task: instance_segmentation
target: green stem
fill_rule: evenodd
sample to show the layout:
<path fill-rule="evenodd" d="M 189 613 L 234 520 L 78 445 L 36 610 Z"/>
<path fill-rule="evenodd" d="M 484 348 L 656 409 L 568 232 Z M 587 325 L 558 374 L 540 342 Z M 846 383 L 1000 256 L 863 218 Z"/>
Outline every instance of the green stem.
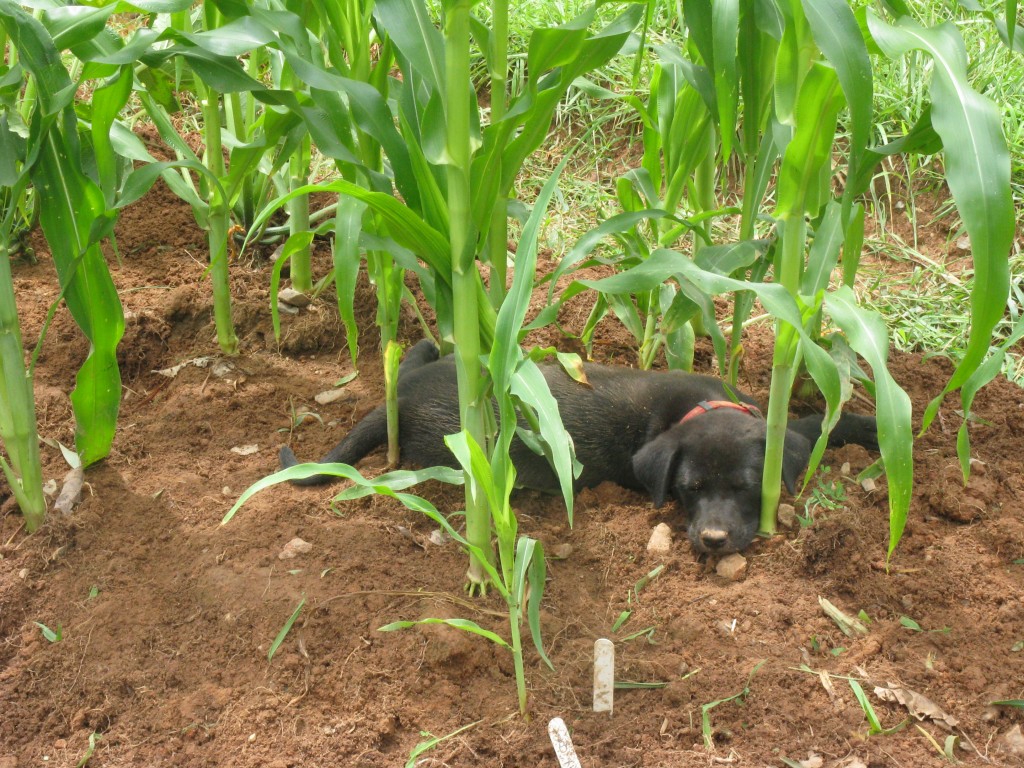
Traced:
<path fill-rule="evenodd" d="M 796 329 L 784 322 L 776 321 L 776 336 L 767 420 L 766 454 L 763 476 L 760 531 L 771 536 L 776 531 L 776 513 L 781 492 L 782 466 L 789 402 L 796 373 L 799 347 Z M 775 270 L 776 278 L 793 296 L 797 295 L 804 255 L 805 227 L 802 216 L 785 213 L 779 218 L 782 228 L 782 239 Z"/>
<path fill-rule="evenodd" d="M 456 0 L 448 8 L 445 19 L 447 144 L 450 160 L 447 169 L 450 217 L 449 236 L 453 260 L 454 335 L 461 425 L 480 446 L 487 450 L 486 427 L 481 369 L 480 314 L 477 302 L 479 281 L 473 245 L 468 236 L 471 219 L 469 170 L 470 162 L 469 26 L 471 1 Z M 467 540 L 483 552 L 490 553 L 490 516 L 484 495 L 475 478 L 466 477 L 466 496 Z M 486 592 L 487 576 L 480 563 L 471 555 L 467 575 L 469 592 Z"/>
<path fill-rule="evenodd" d="M 765 461 L 763 475 L 762 502 L 760 518 L 760 533 L 770 536 L 776 532 L 776 517 L 781 491 L 783 456 L 788 417 L 788 406 L 795 373 L 795 354 L 797 347 L 797 336 L 793 327 L 780 320 L 776 322 L 776 337 L 767 416 L 767 437 Z"/>
<path fill-rule="evenodd" d="M 23 348 L 15 301 L 8 241 L 5 236 L 0 243 L 0 433 L 10 460 L 10 466 L 0 458 L 0 463 L 9 485 L 23 513 L 27 530 L 32 532 L 39 528 L 45 518 L 46 504 L 42 489 L 42 472 L 31 374 L 25 369 Z"/>
<path fill-rule="evenodd" d="M 290 262 L 290 271 L 292 286 L 295 290 L 305 293 L 311 292 L 313 286 L 310 245 L 307 244 L 292 255 Z M 307 133 L 289 160 L 289 183 L 293 190 L 305 185 L 308 181 L 308 174 L 310 150 L 310 138 Z M 292 235 L 308 231 L 310 226 L 309 197 L 304 194 L 290 200 L 287 205 L 289 217 L 289 230 Z"/>
<path fill-rule="evenodd" d="M 230 222 L 228 206 L 217 186 L 209 185 L 209 226 L 208 233 L 215 320 L 218 342 L 223 352 L 228 355 L 237 354 L 238 344 L 232 321 L 228 250 L 228 237 Z M 200 94 L 203 106 L 204 131 L 206 142 L 206 165 L 219 180 L 226 175 L 221 138 L 221 119 L 219 105 L 219 94 L 211 89 L 205 89 L 205 93 Z"/>

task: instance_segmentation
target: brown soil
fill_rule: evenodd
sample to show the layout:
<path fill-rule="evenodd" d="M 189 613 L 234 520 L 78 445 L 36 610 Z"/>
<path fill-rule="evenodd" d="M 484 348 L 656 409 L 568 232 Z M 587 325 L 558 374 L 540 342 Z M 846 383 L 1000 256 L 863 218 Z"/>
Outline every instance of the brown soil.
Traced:
<path fill-rule="evenodd" d="M 752 546 L 746 577 L 732 583 L 695 558 L 679 534 L 668 558 L 650 558 L 645 543 L 663 515 L 639 495 L 611 486 L 581 493 L 571 530 L 557 500 L 527 492 L 516 497 L 521 529 L 549 546 L 572 545 L 568 558 L 550 561 L 542 628 L 554 672 L 526 651 L 531 719 L 518 716 L 511 658 L 482 639 L 437 626 L 384 634 L 377 628 L 398 619 L 464 616 L 505 635 L 499 598 L 463 599 L 464 557 L 453 544 L 433 545 L 430 522 L 381 497 L 331 506 L 332 490 L 277 487 L 259 494 L 225 527 L 219 521 L 243 489 L 276 467 L 276 448 L 288 439 L 292 408 L 310 406 L 323 417 L 296 427 L 291 439 L 301 457 L 318 457 L 382 396 L 371 293 L 360 291 L 363 351 L 359 375 L 340 402 L 318 407 L 312 398 L 351 370 L 333 303 L 324 299 L 285 322 L 281 349 L 274 343 L 267 307 L 268 265 L 239 262 L 233 268 L 236 319 L 243 350 L 226 371 L 188 365 L 171 379 L 153 371 L 216 352 L 202 242 L 187 207 L 160 189 L 124 213 L 119 228 L 120 263 L 110 260 L 129 321 L 123 348 L 124 402 L 112 455 L 88 473 L 84 500 L 69 519 L 56 516 L 30 537 L 9 498 L 0 521 L 0 767 L 77 764 L 98 733 L 91 766 L 402 766 L 425 731 L 438 736 L 477 723 L 421 757 L 426 766 L 556 766 L 546 727 L 555 715 L 567 721 L 584 766 L 781 765 L 783 758 L 828 766 L 938 766 L 947 732 L 929 718 L 890 735 L 867 736 L 868 725 L 844 675 L 860 678 L 884 728 L 908 718 L 905 707 L 876 698 L 875 684 L 897 683 L 925 695 L 958 723 L 963 765 L 1019 765 L 1005 734 L 1024 723 L 1022 711 L 988 703 L 1024 697 L 1023 653 L 1013 651 L 1024 638 L 1023 392 L 1000 379 L 979 395 L 972 435 L 976 465 L 969 486 L 962 487 L 953 444 L 961 417 L 952 398 L 916 448 L 917 488 L 904 540 L 888 571 L 883 564 L 888 530 L 884 481 L 871 493 L 845 478 L 846 499 L 837 510 L 816 509 L 813 524 Z M 62 308 L 43 345 L 36 381 L 40 434 L 70 445 L 74 429 L 68 395 L 87 346 Z M 26 346 L 34 345 L 57 289 L 45 248 L 36 242 L 39 265 L 15 267 Z M 619 680 L 667 683 L 662 689 L 618 691 L 613 716 L 591 712 L 591 648 L 596 637 L 616 638 Z M 921 413 L 952 369 L 945 360 L 899 355 L 892 368 Z M 763 332 L 750 340 L 744 386 L 765 395 L 771 354 Z M 846 638 L 819 607 L 819 596 L 872 620 L 867 635 Z M 598 336 L 596 359 L 630 364 L 630 342 L 610 323 Z M 855 474 L 873 460 L 862 448 L 827 454 L 832 479 L 847 461 Z M 431 486 L 424 491 L 445 513 L 459 510 L 462 491 Z M 702 744 L 702 706 L 739 694 L 749 684 L 747 696 L 710 709 L 714 747 Z M 266 660 L 270 645 L 303 596 L 303 611 L 272 661 Z M 66 471 L 58 451 L 44 446 L 45 475 L 58 480 Z M 287 561 L 278 556 L 294 536 L 311 543 L 311 550 Z M 637 598 L 631 587 L 661 561 L 668 567 Z M 63 630 L 62 642 L 49 643 L 35 622 Z M 361 464 L 369 475 L 385 466 L 378 453 Z M 615 634 L 611 624 L 629 606 L 633 617 Z M 551 329 L 537 340 L 572 347 Z M 414 342 L 417 326 L 406 319 L 402 338 Z M 319 245 L 318 269 L 327 269 L 326 245 Z M 231 449 L 256 444 L 258 452 L 243 456 Z M 924 631 L 904 627 L 900 617 L 911 617 Z"/>

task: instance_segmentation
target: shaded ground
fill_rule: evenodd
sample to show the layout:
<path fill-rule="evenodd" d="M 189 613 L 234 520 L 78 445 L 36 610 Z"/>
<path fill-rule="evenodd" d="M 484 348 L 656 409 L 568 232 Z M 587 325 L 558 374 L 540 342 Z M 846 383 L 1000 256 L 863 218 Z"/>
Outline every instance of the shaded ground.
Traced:
<path fill-rule="evenodd" d="M 828 766 L 937 765 L 947 732 L 929 720 L 886 736 L 872 736 L 845 676 L 861 678 L 884 728 L 906 719 L 904 707 L 875 698 L 874 684 L 898 683 L 925 695 L 958 722 L 964 765 L 1018 765 L 1005 736 L 1024 721 L 1020 710 L 988 706 L 992 700 L 1024 698 L 1023 653 L 1012 650 L 1024 634 L 1024 477 L 1020 436 L 1024 430 L 1024 392 L 1000 380 L 979 395 L 972 437 L 977 464 L 969 487 L 962 487 L 953 446 L 961 418 L 952 399 L 916 448 L 917 488 L 906 535 L 889 573 L 882 567 L 888 530 L 884 483 L 869 493 L 839 470 L 847 461 L 854 475 L 873 459 L 859 447 L 828 454 L 829 480 L 841 479 L 847 496 L 838 509 L 814 509 L 814 522 L 751 548 L 746 578 L 732 583 L 697 561 L 680 535 L 667 559 L 655 560 L 644 549 L 653 526 L 672 514 L 656 512 L 642 496 L 609 486 L 581 494 L 572 531 L 556 500 L 527 492 L 517 497 L 521 529 L 553 546 L 572 545 L 567 559 L 550 561 L 543 626 L 554 673 L 528 652 L 531 721 L 517 716 L 511 658 L 483 641 L 439 626 L 382 635 L 376 628 L 398 619 L 463 616 L 505 634 L 498 599 L 466 602 L 461 591 L 465 559 L 452 545 L 431 544 L 429 522 L 384 499 L 367 498 L 331 509 L 331 489 L 274 488 L 256 497 L 227 527 L 218 522 L 242 489 L 276 467 L 276 447 L 289 438 L 290 409 L 309 406 L 322 416 L 297 426 L 291 439 L 301 457 L 318 457 L 381 398 L 383 388 L 372 334 L 364 335 L 361 372 L 338 402 L 319 407 L 312 399 L 351 370 L 330 300 L 286 320 L 282 353 L 275 349 L 266 305 L 267 266 L 232 267 L 242 353 L 225 372 L 189 365 L 171 379 L 153 371 L 216 352 L 202 242 L 188 209 L 160 190 L 126 211 L 119 226 L 122 263 L 113 268 L 129 320 L 123 351 L 125 400 L 112 456 L 88 473 L 85 499 L 76 512 L 27 537 L 11 500 L 4 502 L 0 533 L 0 767 L 76 764 L 86 753 L 90 733 L 101 734 L 89 765 L 272 766 L 402 766 L 425 731 L 441 736 L 470 723 L 478 724 L 423 755 L 423 766 L 556 766 L 545 728 L 554 715 L 566 719 L 585 766 L 782 765 L 783 757 Z M 46 338 L 36 377 L 40 433 L 68 444 L 74 439 L 69 393 L 87 346 L 62 308 Z M 619 691 L 613 718 L 590 712 L 592 641 L 605 635 L 617 639 L 619 680 L 667 682 L 662 689 Z M 39 243 L 40 264 L 15 268 L 26 345 L 34 344 L 55 291 L 51 265 Z M 901 355 L 893 367 L 920 414 L 950 373 L 947 361 Z M 756 329 L 746 359 L 744 387 L 765 396 L 771 353 Z M 867 635 L 846 638 L 818 606 L 819 596 L 872 620 Z M 629 364 L 630 342 L 611 327 L 599 333 L 595 358 Z M 702 745 L 701 706 L 741 692 L 750 680 L 748 695 L 710 710 L 714 748 Z M 271 663 L 267 648 L 303 596 L 304 610 Z M 430 487 L 424 492 L 446 513 L 460 509 L 461 490 Z M 311 551 L 286 561 L 277 556 L 294 536 L 312 544 Z M 65 469 L 58 451 L 45 447 L 46 477 L 60 479 Z M 630 588 L 661 561 L 668 568 L 636 598 Z M 372 328 L 373 300 L 360 292 L 362 327 Z M 47 642 L 35 621 L 64 631 L 61 643 Z M 369 475 L 385 466 L 379 453 L 361 464 Z M 627 606 L 633 617 L 617 634 L 610 627 Z M 418 338 L 411 320 L 402 329 L 406 342 Z M 256 444 L 258 452 L 243 456 L 231 449 Z M 569 344 L 548 331 L 543 342 Z"/>

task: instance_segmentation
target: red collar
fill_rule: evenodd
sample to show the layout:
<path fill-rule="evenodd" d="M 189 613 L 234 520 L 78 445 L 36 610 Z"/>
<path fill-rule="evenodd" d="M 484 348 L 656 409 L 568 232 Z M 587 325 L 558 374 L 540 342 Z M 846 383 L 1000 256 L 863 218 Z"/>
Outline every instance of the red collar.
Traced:
<path fill-rule="evenodd" d="M 738 410 L 746 413 L 752 416 L 762 417 L 761 411 L 756 406 L 745 403 L 738 403 L 730 401 L 716 400 L 710 401 L 702 401 L 695 407 L 684 415 L 679 422 L 681 424 L 694 417 L 712 410 L 724 408 Z"/>

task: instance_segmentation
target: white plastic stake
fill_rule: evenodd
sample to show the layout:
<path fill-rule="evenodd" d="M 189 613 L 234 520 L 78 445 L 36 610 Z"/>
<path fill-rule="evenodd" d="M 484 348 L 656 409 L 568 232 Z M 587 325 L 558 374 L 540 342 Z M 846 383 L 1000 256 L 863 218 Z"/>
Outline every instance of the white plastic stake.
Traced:
<path fill-rule="evenodd" d="M 615 672 L 614 665 L 614 643 L 604 637 L 595 641 L 594 650 L 594 681 L 593 708 L 595 712 L 608 712 L 611 716 L 613 709 L 614 687 Z"/>
<path fill-rule="evenodd" d="M 556 717 L 551 720 L 548 727 L 549 736 L 557 758 L 560 768 L 581 768 L 581 764 L 575 750 L 572 740 L 565 723 L 561 718 Z"/>

